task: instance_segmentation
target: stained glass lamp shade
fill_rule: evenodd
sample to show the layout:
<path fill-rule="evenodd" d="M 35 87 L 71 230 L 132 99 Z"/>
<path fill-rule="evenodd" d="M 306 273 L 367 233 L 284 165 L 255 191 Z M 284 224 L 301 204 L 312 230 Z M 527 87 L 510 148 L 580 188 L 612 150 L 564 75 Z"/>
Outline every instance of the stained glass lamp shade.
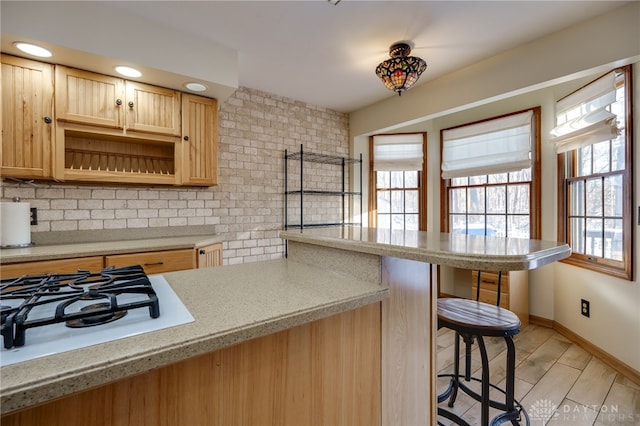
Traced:
<path fill-rule="evenodd" d="M 391 46 L 389 53 L 391 59 L 386 60 L 379 64 L 376 69 L 376 74 L 388 89 L 394 91 L 400 95 L 405 91 L 412 87 L 427 67 L 426 61 L 418 57 L 408 56 L 411 51 L 411 47 L 405 43 L 398 43 Z"/>

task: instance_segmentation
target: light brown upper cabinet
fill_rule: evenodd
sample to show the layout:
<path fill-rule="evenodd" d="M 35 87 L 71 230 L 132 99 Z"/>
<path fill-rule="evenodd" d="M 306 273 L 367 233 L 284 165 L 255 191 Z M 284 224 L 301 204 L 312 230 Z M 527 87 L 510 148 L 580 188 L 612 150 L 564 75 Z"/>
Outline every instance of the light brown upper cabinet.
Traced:
<path fill-rule="evenodd" d="M 176 136 L 181 136 L 180 103 L 181 93 L 177 91 L 136 82 L 129 81 L 125 81 L 126 97 L 126 126 L 127 130 Z"/>
<path fill-rule="evenodd" d="M 0 154 L 0 172 L 3 176 L 19 178 L 52 178 L 52 150 L 55 124 L 53 120 L 53 94 L 54 86 L 52 65 L 3 54 L 1 58 L 1 94 L 2 140 Z"/>
<path fill-rule="evenodd" d="M 2 54 L 2 130 L 3 134 L 0 164 L 3 177 L 108 183 L 162 185 L 207 186 L 217 185 L 218 125 L 216 100 L 182 93 L 178 91 L 59 65 L 52 65 Z"/>
<path fill-rule="evenodd" d="M 174 136 L 180 136 L 180 92 L 168 89 L 62 66 L 56 66 L 55 76 L 56 102 L 56 118 L 62 121 L 97 126 L 122 129 L 126 132 L 132 131 Z"/>
<path fill-rule="evenodd" d="M 188 94 L 182 94 L 182 158 L 181 183 L 187 185 L 196 185 L 211 186 L 217 184 L 218 133 L 217 110 L 217 100 Z"/>

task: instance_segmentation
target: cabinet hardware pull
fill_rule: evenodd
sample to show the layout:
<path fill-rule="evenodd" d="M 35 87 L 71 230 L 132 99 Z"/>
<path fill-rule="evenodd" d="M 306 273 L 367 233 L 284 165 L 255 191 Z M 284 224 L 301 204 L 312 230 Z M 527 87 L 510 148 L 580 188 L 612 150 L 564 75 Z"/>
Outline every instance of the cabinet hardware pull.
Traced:
<path fill-rule="evenodd" d="M 162 265 L 165 263 L 162 261 L 157 261 L 159 262 L 155 262 L 145 263 L 144 266 L 149 266 Z"/>
<path fill-rule="evenodd" d="M 184 136 L 183 138 L 186 142 L 187 140 L 188 142 L 189 138 L 188 136 Z"/>
<path fill-rule="evenodd" d="M 116 101 L 116 105 L 119 106 L 123 105 L 122 104 L 122 100 L 121 99 L 117 99 Z"/>
<path fill-rule="evenodd" d="M 203 249 L 200 249 L 199 252 L 200 255 L 203 255 L 207 252 Z"/>
<path fill-rule="evenodd" d="M 47 116 L 43 117 L 43 119 L 46 124 L 48 124 L 52 123 L 52 119 L 50 117 Z"/>
<path fill-rule="evenodd" d="M 131 100 L 128 104 L 129 107 L 132 108 L 134 107 L 134 102 L 132 101 Z"/>

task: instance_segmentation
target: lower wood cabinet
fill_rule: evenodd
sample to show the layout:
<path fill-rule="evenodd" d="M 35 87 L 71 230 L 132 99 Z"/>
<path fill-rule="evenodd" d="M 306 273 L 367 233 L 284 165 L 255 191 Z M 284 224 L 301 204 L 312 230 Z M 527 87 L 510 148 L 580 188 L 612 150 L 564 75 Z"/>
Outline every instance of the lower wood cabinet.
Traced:
<path fill-rule="evenodd" d="M 19 277 L 25 275 L 32 275 L 58 273 L 75 273 L 80 269 L 94 271 L 100 271 L 103 267 L 103 256 L 90 257 L 41 261 L 26 262 L 11 264 L 4 264 L 0 266 L 0 276 L 3 278 Z"/>
<path fill-rule="evenodd" d="M 220 266 L 223 264 L 222 257 L 222 242 L 196 248 L 197 254 L 197 268 L 202 268 Z"/>
<path fill-rule="evenodd" d="M 154 274 L 196 268 L 195 253 L 194 249 L 179 250 L 159 251 L 117 255 L 111 255 L 105 256 L 105 267 L 113 266 L 120 267 L 138 264 L 142 266 L 146 274 Z"/>
<path fill-rule="evenodd" d="M 379 302 L 367 306 L 199 356 L 34 407 L 2 416 L 2 426 L 149 426 L 316 425 L 348 426 L 359 425 L 376 426 L 381 424 L 380 414 L 381 406 L 380 396 L 381 310 Z M 422 397 L 427 407 L 428 393 Z"/>
<path fill-rule="evenodd" d="M 501 282 L 500 299 L 500 306 L 513 312 L 519 317 L 522 327 L 528 325 L 529 321 L 529 302 L 528 271 L 508 271 L 502 272 L 501 277 L 497 271 L 472 271 L 471 275 L 472 287 L 471 297 L 475 299 L 477 293 L 478 283 L 478 275 L 480 275 L 480 301 L 485 303 L 496 304 L 498 292 L 498 278 Z"/>
<path fill-rule="evenodd" d="M 144 252 L 113 255 L 85 257 L 51 260 L 24 262 L 0 265 L 0 278 L 9 278 L 29 275 L 59 273 L 74 273 L 80 270 L 99 271 L 105 267 L 111 266 L 120 267 L 138 264 L 142 266 L 146 274 L 156 274 L 187 269 L 222 266 L 222 242 L 194 248 Z"/>

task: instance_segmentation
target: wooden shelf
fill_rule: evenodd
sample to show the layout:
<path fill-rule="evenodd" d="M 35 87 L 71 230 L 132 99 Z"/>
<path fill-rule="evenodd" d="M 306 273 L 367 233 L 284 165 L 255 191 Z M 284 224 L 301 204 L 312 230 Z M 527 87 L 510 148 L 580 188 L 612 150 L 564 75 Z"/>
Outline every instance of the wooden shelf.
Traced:
<path fill-rule="evenodd" d="M 94 133 L 74 127 L 58 126 L 62 128 L 61 140 L 65 142 L 58 150 L 58 160 L 63 167 L 59 171 L 61 180 L 76 180 L 80 181 L 158 184 L 176 184 L 176 178 L 177 138 L 166 140 L 157 140 L 103 133 Z"/>

